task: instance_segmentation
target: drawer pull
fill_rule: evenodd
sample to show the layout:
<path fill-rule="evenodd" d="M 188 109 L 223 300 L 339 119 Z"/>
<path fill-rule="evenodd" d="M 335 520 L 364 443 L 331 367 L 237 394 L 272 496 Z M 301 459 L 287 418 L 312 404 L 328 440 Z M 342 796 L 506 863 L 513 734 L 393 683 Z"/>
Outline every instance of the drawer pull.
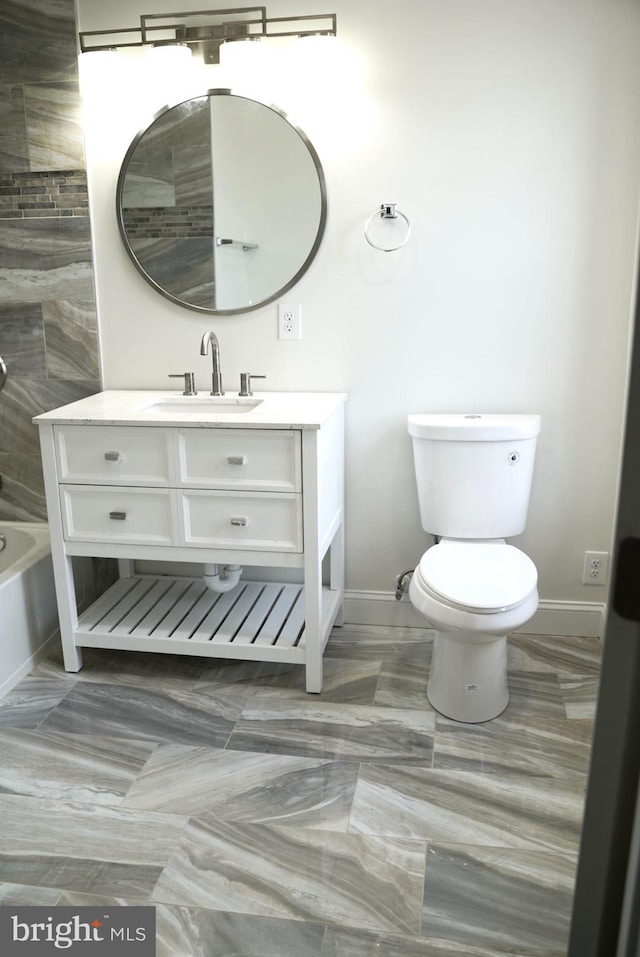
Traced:
<path fill-rule="evenodd" d="M 126 512 L 122 511 L 111 511 L 109 514 L 110 519 L 115 520 L 120 520 L 124 521 L 126 518 Z"/>
<path fill-rule="evenodd" d="M 247 464 L 247 457 L 244 455 L 232 455 L 227 457 L 228 464 L 233 465 L 240 465 L 242 466 Z"/>
<path fill-rule="evenodd" d="M 248 518 L 243 516 L 238 517 L 232 517 L 230 520 L 230 524 L 233 526 L 247 526 L 249 522 Z"/>
<path fill-rule="evenodd" d="M 104 459 L 107 461 L 117 462 L 121 461 L 122 457 L 122 453 L 118 451 L 108 451 L 104 453 Z"/>

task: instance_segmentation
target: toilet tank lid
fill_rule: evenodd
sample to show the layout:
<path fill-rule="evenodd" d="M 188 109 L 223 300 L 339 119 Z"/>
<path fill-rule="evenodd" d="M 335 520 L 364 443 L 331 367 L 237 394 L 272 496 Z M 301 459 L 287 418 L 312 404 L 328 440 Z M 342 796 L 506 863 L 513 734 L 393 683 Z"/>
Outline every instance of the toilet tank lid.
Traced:
<path fill-rule="evenodd" d="M 541 429 L 541 416 L 537 414 L 435 413 L 408 415 L 408 432 L 414 437 L 444 441 L 498 441 L 533 438 L 538 435 Z"/>

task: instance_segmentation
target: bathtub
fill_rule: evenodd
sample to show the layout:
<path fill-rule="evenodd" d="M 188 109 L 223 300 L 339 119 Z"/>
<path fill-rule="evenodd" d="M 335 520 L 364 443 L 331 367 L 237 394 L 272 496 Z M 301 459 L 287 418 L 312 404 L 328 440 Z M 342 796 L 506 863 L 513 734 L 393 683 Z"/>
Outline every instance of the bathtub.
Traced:
<path fill-rule="evenodd" d="M 37 660 L 44 652 L 47 641 L 57 636 L 58 622 L 52 564 L 50 552 L 48 525 L 41 523 L 0 522 L 0 533 L 7 544 L 0 552 L 0 698 L 10 690 L 30 671 Z"/>

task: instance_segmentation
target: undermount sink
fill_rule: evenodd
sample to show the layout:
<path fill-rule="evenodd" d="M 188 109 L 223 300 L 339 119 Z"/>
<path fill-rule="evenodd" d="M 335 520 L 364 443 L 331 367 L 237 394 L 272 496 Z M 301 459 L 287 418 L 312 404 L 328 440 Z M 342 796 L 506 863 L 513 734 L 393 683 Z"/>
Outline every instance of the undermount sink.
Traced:
<path fill-rule="evenodd" d="M 263 400 L 249 397 L 231 396 L 214 396 L 207 398 L 197 398 L 190 396 L 175 396 L 177 397 L 160 400 L 143 407 L 140 411 L 152 414 L 172 413 L 213 414 L 225 413 L 230 414 L 246 413 L 260 405 Z"/>

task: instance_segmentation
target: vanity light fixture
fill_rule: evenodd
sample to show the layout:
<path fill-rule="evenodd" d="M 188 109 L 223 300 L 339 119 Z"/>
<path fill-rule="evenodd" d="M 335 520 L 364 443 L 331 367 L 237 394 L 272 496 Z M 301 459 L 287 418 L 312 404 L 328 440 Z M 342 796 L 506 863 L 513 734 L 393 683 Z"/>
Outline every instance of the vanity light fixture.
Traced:
<path fill-rule="evenodd" d="M 97 31 L 83 31 L 79 33 L 80 51 L 84 53 L 132 47 L 151 47 L 161 45 L 186 45 L 207 64 L 220 63 L 220 47 L 229 40 L 253 40 L 288 37 L 337 36 L 337 14 L 310 14 L 287 17 L 268 17 L 265 6 L 232 9 L 203 10 L 185 13 L 147 14 L 141 16 L 139 26 Z"/>
<path fill-rule="evenodd" d="M 151 51 L 154 57 L 164 64 L 178 64 L 181 62 L 190 60 L 193 52 L 190 46 L 184 42 L 174 42 L 162 41 L 152 44 Z"/>

